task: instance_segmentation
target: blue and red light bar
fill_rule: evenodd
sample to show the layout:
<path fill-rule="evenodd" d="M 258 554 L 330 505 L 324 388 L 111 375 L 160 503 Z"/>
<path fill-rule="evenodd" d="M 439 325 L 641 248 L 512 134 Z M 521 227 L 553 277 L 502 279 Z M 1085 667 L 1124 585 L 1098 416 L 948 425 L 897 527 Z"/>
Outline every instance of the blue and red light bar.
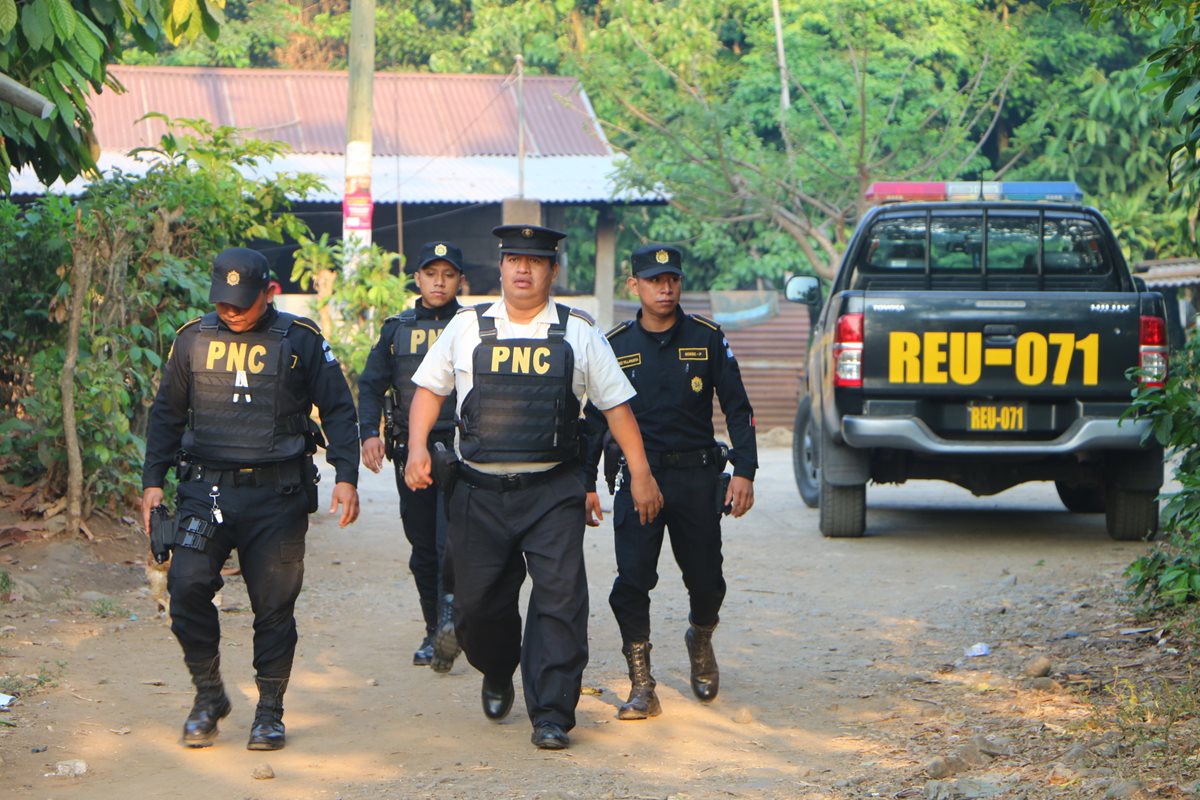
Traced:
<path fill-rule="evenodd" d="M 875 182 L 868 187 L 866 198 L 869 202 L 880 203 L 903 201 L 931 202 L 942 201 L 989 200 L 1071 202 L 1081 202 L 1084 196 L 1078 186 L 1072 181 L 1016 182 L 964 181 L 944 182 L 926 182 L 892 181 L 888 182 Z"/>

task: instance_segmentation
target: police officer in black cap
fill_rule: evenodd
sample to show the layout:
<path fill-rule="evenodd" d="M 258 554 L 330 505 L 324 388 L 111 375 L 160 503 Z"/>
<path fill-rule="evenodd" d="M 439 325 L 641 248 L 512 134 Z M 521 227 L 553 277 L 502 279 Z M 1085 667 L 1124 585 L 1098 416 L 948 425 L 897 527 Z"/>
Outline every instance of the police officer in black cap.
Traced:
<path fill-rule="evenodd" d="M 690 625 L 685 635 L 694 694 L 706 703 L 718 696 L 719 672 L 711 641 L 726 590 L 722 569 L 720 516 L 724 508 L 739 517 L 752 507 L 757 457 L 753 412 L 733 352 L 717 324 L 708 318 L 683 312 L 679 306 L 682 279 L 681 252 L 674 247 L 652 244 L 634 251 L 628 288 L 642 303 L 636 319 L 619 324 L 606 335 L 623 370 L 638 391 L 631 403 L 643 436 L 647 458 L 664 496 L 663 513 L 648 523 L 633 513 L 630 493 L 623 484 L 614 501 L 614 540 L 618 572 L 609 600 L 620 629 L 631 682 L 631 695 L 618 711 L 619 719 L 642 719 L 662 713 L 650 667 L 650 592 L 658 581 L 657 567 L 665 528 L 690 597 Z M 589 522 L 602 517 L 595 489 L 595 474 L 605 427 L 605 417 L 589 405 L 587 456 Z M 712 420 L 714 392 L 718 397 L 734 447 L 727 455 L 734 468 L 726 490 L 721 479 L 726 453 L 715 440 Z"/>
<path fill-rule="evenodd" d="M 436 672 L 449 671 L 459 651 L 453 623 L 451 574 L 442 575 L 446 528 L 445 503 L 436 487 L 414 491 L 405 484 L 403 472 L 407 454 L 408 416 L 415 388 L 412 377 L 425 354 L 460 307 L 457 297 L 463 274 L 461 249 L 448 241 L 435 241 L 424 244 L 414 268 L 410 270 L 420 296 L 414 307 L 385 320 L 379 340 L 372 349 L 359 380 L 359 412 L 364 466 L 379 473 L 385 455 L 394 462 L 403 529 L 411 547 L 409 566 L 416 583 L 425 625 L 425 637 L 413 656 L 413 665 L 431 665 Z M 429 449 L 439 442 L 453 449 L 455 404 L 445 403 L 429 437 Z M 386 429 L 380 432 L 381 409 Z"/>
<path fill-rule="evenodd" d="M 214 260 L 210 298 L 217 309 L 179 328 L 150 415 L 143 478 L 142 520 L 149 530 L 151 510 L 161 504 L 167 468 L 175 464 L 178 478 L 175 545 L 168 575 L 171 623 L 196 689 L 194 705 L 185 722 L 182 743 L 188 747 L 209 747 L 218 733 L 218 722 L 232 711 L 219 671 L 220 624 L 212 599 L 223 583 L 219 570 L 235 547 L 254 613 L 253 661 L 259 698 L 247 747 L 252 750 L 275 750 L 284 747 L 283 699 L 290 677 L 297 637 L 294 607 L 302 582 L 308 514 L 317 509 L 316 472 L 311 456 L 323 436 L 309 415 L 315 403 L 329 441 L 326 458 L 337 470 L 329 513 L 341 510 L 340 525 L 348 525 L 358 517 L 358 435 L 353 398 L 336 359 L 314 322 L 274 309 L 267 261 L 262 254 L 243 247 L 222 251 Z"/>
<path fill-rule="evenodd" d="M 585 490 L 580 479 L 578 425 L 584 393 L 601 412 L 628 459 L 632 502 L 645 522 L 657 515 L 662 499 L 649 470 L 629 401 L 634 394 L 603 336 L 585 313 L 551 301 L 560 232 L 532 225 L 506 225 L 492 231 L 500 239 L 502 300 L 461 310 L 430 349 L 412 380 L 418 385 L 410 413 L 407 483 L 416 490 L 430 485 L 428 438 L 446 398 L 457 391 L 459 464 L 451 493 L 449 540 L 455 571 L 455 606 L 458 637 L 468 661 L 483 673 L 481 699 L 486 717 L 499 720 L 509 713 L 514 696 L 513 673 L 520 663 L 534 746 L 544 749 L 567 748 L 587 657 L 588 596 L 582 546 L 585 527 Z M 522 642 L 519 593 L 527 573 L 533 581 Z"/>

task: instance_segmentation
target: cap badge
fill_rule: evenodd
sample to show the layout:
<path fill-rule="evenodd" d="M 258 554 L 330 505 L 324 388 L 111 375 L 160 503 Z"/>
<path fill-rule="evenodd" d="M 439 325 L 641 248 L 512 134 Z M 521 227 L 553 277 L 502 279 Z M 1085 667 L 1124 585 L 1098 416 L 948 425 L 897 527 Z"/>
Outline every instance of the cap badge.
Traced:
<path fill-rule="evenodd" d="M 445 244 L 440 243 L 435 246 L 433 251 L 436 256 L 445 256 L 447 253 L 447 248 Z"/>
<path fill-rule="evenodd" d="M 229 286 L 237 286 L 240 282 L 240 274 L 236 271 L 232 270 L 227 273 L 226 281 Z"/>
<path fill-rule="evenodd" d="M 529 239 L 533 238 L 534 234 L 533 230 L 529 227 L 522 229 L 521 234 L 523 238 Z"/>
<path fill-rule="evenodd" d="M 669 259 L 669 255 L 667 251 L 661 249 L 655 252 L 655 258 L 656 262 L 660 264 L 664 264 L 668 263 Z"/>
<path fill-rule="evenodd" d="M 703 383 L 702 379 L 698 376 L 694 376 L 691 381 L 691 388 L 694 393 L 700 393 L 703 388 Z"/>

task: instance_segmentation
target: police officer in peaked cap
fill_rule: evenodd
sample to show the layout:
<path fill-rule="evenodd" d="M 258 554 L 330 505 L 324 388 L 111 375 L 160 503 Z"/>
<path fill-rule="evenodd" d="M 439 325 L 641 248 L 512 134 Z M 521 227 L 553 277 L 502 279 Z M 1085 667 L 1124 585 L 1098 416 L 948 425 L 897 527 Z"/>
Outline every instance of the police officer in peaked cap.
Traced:
<path fill-rule="evenodd" d="M 718 325 L 709 318 L 684 312 L 679 306 L 683 273 L 681 252 L 672 246 L 651 244 L 634 251 L 627 286 L 642 304 L 636 319 L 620 323 L 606 335 L 627 378 L 638 391 L 630 403 L 642 432 L 647 457 L 665 500 L 662 514 L 648 522 L 633 512 L 634 500 L 624 483 L 613 500 L 614 541 L 618 571 L 609 599 L 620 630 L 631 683 L 630 696 L 617 712 L 620 719 L 642 719 L 662 713 L 650 664 L 650 593 L 658 579 L 657 566 L 665 529 L 689 595 L 690 612 L 685 641 L 690 663 L 692 692 L 702 701 L 713 701 L 719 690 L 719 672 L 711 641 L 726 590 L 722 567 L 720 518 L 724 508 L 738 518 L 752 507 L 757 457 L 753 412 L 733 352 Z M 603 518 L 595 491 L 595 477 L 606 419 L 589 404 L 586 446 L 589 520 Z M 716 443 L 712 421 L 714 392 L 719 401 L 734 448 L 727 454 L 734 467 L 727 489 L 721 479 L 727 452 Z"/>
<path fill-rule="evenodd" d="M 468 661 L 483 674 L 481 698 L 485 715 L 493 720 L 507 716 L 514 698 L 513 674 L 520 663 L 533 744 L 542 750 L 567 748 L 587 657 L 588 596 L 582 546 L 585 526 L 585 492 L 580 478 L 578 424 L 585 393 L 606 420 L 629 463 L 631 499 L 644 522 L 657 515 L 662 500 L 645 458 L 637 425 L 629 405 L 634 393 L 601 333 L 586 314 L 551 300 L 561 232 L 533 225 L 504 225 L 492 230 L 499 240 L 502 299 L 461 310 L 429 350 L 413 378 L 418 387 L 411 407 L 406 482 L 415 490 L 430 485 L 431 462 L 427 442 L 445 399 L 456 393 L 458 423 L 456 480 L 450 494 L 449 540 L 455 572 L 455 608 L 458 637 Z M 527 573 L 533 581 L 522 639 L 519 593 Z"/>
<path fill-rule="evenodd" d="M 404 482 L 410 406 L 416 386 L 411 379 L 426 352 L 461 307 L 457 299 L 463 276 L 463 257 L 460 248 L 448 241 L 425 242 L 413 267 L 409 269 L 420 295 L 414 307 L 387 318 L 359 379 L 359 412 L 364 466 L 379 473 L 385 455 L 393 461 L 400 503 L 402 525 L 411 547 L 409 566 L 415 580 L 425 626 L 425 637 L 413 656 L 413 665 L 429 665 L 437 672 L 449 672 L 459 651 L 453 621 L 452 572 L 444 559 L 446 526 L 444 497 L 435 487 L 413 491 Z M 453 449 L 455 404 L 452 400 L 444 404 L 427 442 L 431 450 L 437 442 Z M 382 410 L 386 429 L 379 430 Z"/>
<path fill-rule="evenodd" d="M 274 309 L 267 261 L 260 252 L 231 247 L 214 259 L 210 297 L 217 309 L 185 324 L 177 333 L 150 413 L 143 478 L 142 520 L 149 530 L 151 510 L 162 503 L 167 470 L 174 465 L 177 478 L 175 545 L 168 574 L 171 627 L 180 644 L 196 690 L 194 704 L 184 724 L 182 743 L 188 747 L 208 747 L 218 734 L 218 722 L 232 711 L 220 674 L 220 624 L 213 597 L 223 584 L 219 570 L 235 547 L 254 613 L 253 661 L 259 698 L 247 747 L 252 750 L 275 750 L 284 747 L 283 699 L 291 673 L 297 637 L 294 607 L 302 582 L 308 514 L 317 509 L 316 470 L 311 457 L 323 435 L 309 415 L 315 403 L 328 438 L 327 459 L 337 471 L 329 513 L 339 512 L 342 527 L 354 521 L 359 512 L 357 420 L 352 396 L 335 357 L 314 322 Z"/>

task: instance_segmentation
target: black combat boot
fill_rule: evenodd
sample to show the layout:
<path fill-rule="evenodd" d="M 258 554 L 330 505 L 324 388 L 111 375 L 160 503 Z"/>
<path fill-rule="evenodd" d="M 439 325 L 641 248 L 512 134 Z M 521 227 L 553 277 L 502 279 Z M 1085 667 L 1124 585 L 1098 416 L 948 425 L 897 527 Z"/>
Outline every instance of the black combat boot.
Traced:
<path fill-rule="evenodd" d="M 428 634 L 424 637 L 420 646 L 413 652 L 412 663 L 415 666 L 427 666 L 431 664 L 434 654 L 433 634 Z"/>
<path fill-rule="evenodd" d="M 185 661 L 196 689 L 196 694 L 193 707 L 184 724 L 182 742 L 185 747 L 198 748 L 211 746 L 218 733 L 218 721 L 230 713 L 231 705 L 224 689 L 220 674 L 220 660 L 219 655 L 210 660 L 195 662 Z"/>
<path fill-rule="evenodd" d="M 453 600 L 453 594 L 446 594 L 442 598 L 439 608 L 438 623 L 434 638 L 432 658 L 430 665 L 432 670 L 441 673 L 450 672 L 455 659 L 461 651 L 457 638 L 454 621 Z"/>
<path fill-rule="evenodd" d="M 256 682 L 259 693 L 259 699 L 247 746 L 247 750 L 279 750 L 285 746 L 285 727 L 282 720 L 283 712 L 283 698 L 289 682 L 289 678 L 268 678 L 256 677 Z"/>
<path fill-rule="evenodd" d="M 712 635 L 717 625 L 703 626 L 692 623 L 685 635 L 685 642 L 689 656 L 691 671 L 691 686 L 696 697 L 705 702 L 709 702 L 716 698 L 719 688 L 719 671 L 711 641 Z"/>
<path fill-rule="evenodd" d="M 637 720 L 659 715 L 661 711 L 661 705 L 655 692 L 656 682 L 651 674 L 650 659 L 651 643 L 646 641 L 628 643 L 622 650 L 627 661 L 631 688 L 629 699 L 620 707 L 617 717 L 622 720 Z"/>

